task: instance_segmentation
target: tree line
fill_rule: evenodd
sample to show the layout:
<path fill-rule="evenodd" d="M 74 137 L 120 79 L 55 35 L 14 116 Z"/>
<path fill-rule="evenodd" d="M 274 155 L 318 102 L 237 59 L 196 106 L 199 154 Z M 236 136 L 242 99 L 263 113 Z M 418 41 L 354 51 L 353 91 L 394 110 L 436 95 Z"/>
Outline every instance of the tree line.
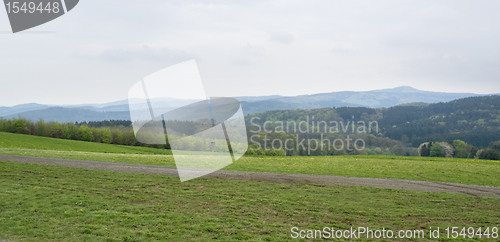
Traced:
<path fill-rule="evenodd" d="M 449 143 L 443 142 L 426 142 L 421 145 L 419 150 L 420 156 L 429 157 L 445 157 L 464 158 L 475 159 L 496 160 L 500 160 L 500 141 L 492 142 L 489 147 L 485 148 L 479 148 L 472 145 L 468 144 L 461 140 L 455 140 Z"/>
<path fill-rule="evenodd" d="M 0 131 L 5 132 L 41 136 L 55 138 L 92 142 L 113 144 L 135 146 L 149 146 L 144 144 L 137 142 L 133 131 L 130 127 L 126 127 L 122 125 L 113 128 L 107 127 L 93 127 L 86 124 L 70 123 L 46 122 L 42 119 L 35 122 L 28 119 L 20 118 L 15 119 L 0 119 Z M 165 147 L 157 147 L 160 148 L 167 148 Z"/>
<path fill-rule="evenodd" d="M 212 151 L 219 152 L 227 152 L 227 140 L 214 142 L 210 139 L 194 138 L 183 133 L 172 134 L 168 136 L 147 131 L 143 132 L 139 132 L 136 137 L 129 121 L 113 120 L 108 121 L 71 123 L 46 122 L 42 119 L 35 122 L 20 117 L 15 119 L 0 119 L 0 132 L 6 132 L 63 139 L 112 144 L 132 146 L 141 146 L 165 149 L 171 149 L 169 140 L 175 140 L 183 137 L 182 142 L 176 147 L 181 150 Z M 188 132 L 189 134 L 194 133 L 204 125 L 193 122 L 167 121 L 167 127 L 174 127 L 178 130 Z M 249 149 L 245 151 L 243 144 L 233 143 L 231 148 L 238 152 L 248 152 L 249 155 L 267 155 L 274 156 L 285 155 L 282 151 L 272 152 L 255 152 Z M 157 143 L 160 139 L 165 140 L 167 144 L 148 144 L 151 143 Z M 216 143 L 211 150 L 211 143 Z M 145 125 L 146 131 L 148 126 L 152 124 Z M 139 140 L 144 141 L 144 143 L 137 141 Z"/>
<path fill-rule="evenodd" d="M 142 146 L 165 149 L 170 149 L 168 137 L 162 134 L 158 137 L 143 131 L 138 138 L 143 141 L 161 139 L 165 139 L 167 144 L 158 144 L 152 145 L 139 142 L 134 133 L 130 121 L 115 120 L 95 122 L 70 123 L 46 122 L 42 119 L 35 122 L 24 118 L 0 119 L 0 131 L 14 133 L 41 136 L 55 138 L 122 145 L 135 146 Z M 282 143 L 290 139 L 297 141 L 298 135 L 284 132 L 260 133 L 248 132 L 249 139 L 253 136 L 253 140 L 249 140 L 249 148 L 246 152 L 247 155 L 266 155 L 273 156 L 288 155 L 352 155 L 365 154 L 372 155 L 377 154 L 390 155 L 433 156 L 437 157 L 446 156 L 446 150 L 443 146 L 444 142 L 426 142 L 417 149 L 403 146 L 405 141 L 399 141 L 373 134 L 350 134 L 353 139 L 360 138 L 364 140 L 366 147 L 363 151 L 354 150 L 352 146 L 341 149 L 321 149 L 315 150 L 311 153 L 301 148 L 290 151 L 272 149 L 272 144 L 262 145 L 264 138 L 272 140 L 280 139 Z M 458 158 L 474 158 L 496 160 L 500 160 L 500 141 L 493 142 L 486 148 L 478 147 L 457 139 L 446 143 L 452 147 L 452 156 Z M 196 133 L 204 126 L 193 122 L 172 122 L 166 126 L 174 126 L 187 133 Z M 332 140 L 345 137 L 345 134 L 329 134 L 309 133 L 300 135 L 300 139 L 314 139 L 321 140 L 321 137 Z M 200 147 L 209 147 L 210 141 L 206 140 L 199 144 L 200 140 L 192 140 L 186 139 L 185 149 Z M 297 121 L 303 120 L 304 114 L 310 115 L 315 110 L 287 110 Z M 345 110 L 337 113 L 333 109 L 322 118 L 334 116 L 336 118 L 348 117 Z M 186 134 L 180 133 L 170 135 L 171 140 L 186 136 Z M 362 112 L 360 116 L 373 115 L 378 115 L 378 112 Z M 270 119 L 277 120 L 276 116 L 266 113 Z M 281 114 L 281 119 L 285 119 L 287 115 Z M 359 111 L 364 111 L 363 109 L 355 108 Z M 325 145 L 322 141 L 320 146 Z M 257 147 L 256 142 L 261 145 Z"/>

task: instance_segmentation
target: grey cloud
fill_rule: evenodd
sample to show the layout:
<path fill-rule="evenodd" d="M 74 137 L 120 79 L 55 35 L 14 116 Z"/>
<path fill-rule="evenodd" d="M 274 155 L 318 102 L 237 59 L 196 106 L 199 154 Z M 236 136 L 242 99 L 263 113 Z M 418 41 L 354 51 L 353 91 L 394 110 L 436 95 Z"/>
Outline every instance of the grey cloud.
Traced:
<path fill-rule="evenodd" d="M 123 62 L 135 60 L 142 60 L 158 62 L 180 62 L 191 59 L 196 58 L 194 54 L 183 51 L 172 49 L 165 47 L 157 48 L 159 47 L 149 47 L 148 45 L 144 45 L 139 48 L 121 49 L 111 49 L 103 51 L 100 55 L 100 58 L 106 61 L 115 62 Z"/>
<path fill-rule="evenodd" d="M 400 68 L 393 74 L 408 78 L 414 78 L 422 80 L 428 80 L 437 83 L 443 82 L 453 84 L 467 85 L 471 86 L 475 85 L 484 86 L 488 86 L 495 89 L 498 84 L 498 78 L 500 75 L 500 71 L 498 67 L 500 63 L 499 59 L 493 59 L 487 60 L 483 58 L 475 56 L 440 55 L 439 55 L 434 55 L 422 58 L 417 58 L 400 62 Z"/>
<path fill-rule="evenodd" d="M 336 48 L 332 48 L 329 52 L 333 54 L 344 55 L 350 55 L 355 53 L 355 51 L 350 49 L 338 47 L 334 47 Z"/>
<path fill-rule="evenodd" d="M 233 64 L 242 65 L 250 65 L 255 64 L 261 60 L 265 57 L 266 57 L 266 50 L 264 47 L 260 46 L 253 45 L 247 44 L 246 46 L 238 50 L 233 54 L 230 56 L 230 60 Z"/>
<path fill-rule="evenodd" d="M 281 31 L 277 31 L 279 32 L 273 32 L 269 34 L 269 41 L 274 42 L 285 44 L 290 44 L 294 42 L 295 38 L 293 34 L 287 32 Z"/>

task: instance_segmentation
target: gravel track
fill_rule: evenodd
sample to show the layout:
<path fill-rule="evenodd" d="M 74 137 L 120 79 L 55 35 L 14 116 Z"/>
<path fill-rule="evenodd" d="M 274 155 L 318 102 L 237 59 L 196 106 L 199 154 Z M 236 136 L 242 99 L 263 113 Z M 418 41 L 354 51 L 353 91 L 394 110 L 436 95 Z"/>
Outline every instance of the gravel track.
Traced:
<path fill-rule="evenodd" d="M 264 172 L 248 172 L 219 170 L 203 177 L 225 179 L 248 181 L 262 181 L 276 183 L 309 183 L 323 185 L 364 186 L 392 189 L 399 189 L 432 192 L 438 192 L 459 193 L 474 196 L 482 196 L 500 198 L 500 187 L 483 186 L 438 182 L 391 179 L 365 178 L 334 176 L 293 174 L 270 173 Z M 0 162 L 10 162 L 61 166 L 73 168 L 81 168 L 91 170 L 101 170 L 117 172 L 136 173 L 178 176 L 177 169 L 173 167 L 144 165 L 82 160 L 74 160 L 54 158 L 49 158 L 25 156 L 0 155 Z M 193 169 L 194 173 L 197 170 Z"/>

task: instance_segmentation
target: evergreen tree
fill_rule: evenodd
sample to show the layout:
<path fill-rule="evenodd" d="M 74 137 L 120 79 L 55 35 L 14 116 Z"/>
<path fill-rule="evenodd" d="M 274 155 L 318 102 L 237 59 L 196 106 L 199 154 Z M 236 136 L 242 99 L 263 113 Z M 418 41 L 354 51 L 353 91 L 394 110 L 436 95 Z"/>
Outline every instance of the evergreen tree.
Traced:
<path fill-rule="evenodd" d="M 430 151 L 428 145 L 429 144 L 424 144 L 421 149 L 420 154 L 420 155 L 424 157 L 428 157 L 430 155 Z"/>

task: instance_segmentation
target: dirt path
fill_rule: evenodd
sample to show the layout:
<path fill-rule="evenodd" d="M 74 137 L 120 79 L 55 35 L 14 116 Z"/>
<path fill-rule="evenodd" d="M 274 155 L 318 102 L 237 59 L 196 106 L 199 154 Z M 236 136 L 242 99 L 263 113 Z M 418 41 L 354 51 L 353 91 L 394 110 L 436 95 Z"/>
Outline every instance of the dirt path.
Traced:
<path fill-rule="evenodd" d="M 398 189 L 422 191 L 433 192 L 439 192 L 460 193 L 475 196 L 483 196 L 500 198 L 500 187 L 469 185 L 450 183 L 419 181 L 388 179 L 366 178 L 314 175 L 285 174 L 261 172 L 248 172 L 219 170 L 206 176 L 212 178 L 240 180 L 245 181 L 263 181 L 275 183 L 311 183 L 323 185 L 365 186 L 393 189 Z M 143 165 L 119 163 L 81 160 L 76 160 L 22 156 L 0 155 L 0 161 L 48 165 L 55 165 L 73 168 L 80 168 L 92 170 L 102 170 L 118 172 L 154 174 L 174 176 L 178 176 L 176 168 L 172 167 Z"/>

